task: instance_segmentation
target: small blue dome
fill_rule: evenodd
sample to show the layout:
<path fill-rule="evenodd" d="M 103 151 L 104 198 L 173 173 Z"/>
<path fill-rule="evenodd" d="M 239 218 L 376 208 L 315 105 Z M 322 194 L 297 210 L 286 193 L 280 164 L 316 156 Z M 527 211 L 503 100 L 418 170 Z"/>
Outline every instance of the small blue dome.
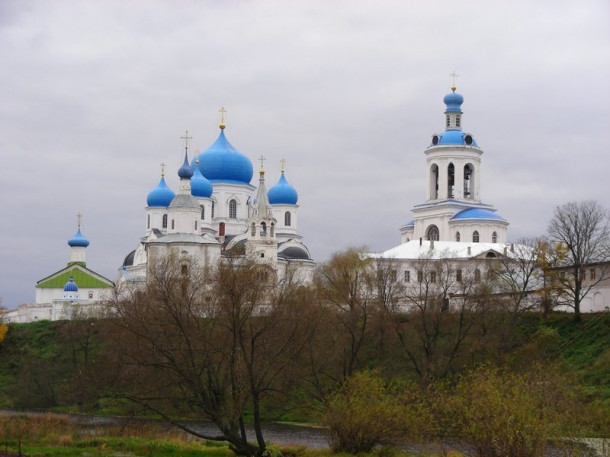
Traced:
<path fill-rule="evenodd" d="M 78 290 L 77 284 L 74 281 L 72 276 L 70 276 L 69 281 L 65 284 L 64 288 L 64 292 L 77 292 Z"/>
<path fill-rule="evenodd" d="M 478 147 L 477 143 L 471 134 L 462 132 L 461 130 L 447 130 L 443 132 L 433 135 L 432 140 L 432 145 L 463 145 L 474 146 Z"/>
<path fill-rule="evenodd" d="M 74 247 L 86 247 L 90 244 L 89 240 L 88 240 L 83 236 L 79 227 L 75 235 L 70 239 L 68 241 L 69 246 Z"/>
<path fill-rule="evenodd" d="M 443 100 L 446 105 L 446 113 L 456 112 L 457 113 L 461 113 L 461 105 L 463 102 L 463 96 L 455 92 L 446 95 Z"/>
<path fill-rule="evenodd" d="M 212 183 L 202 175 L 199 167 L 195 167 L 195 170 L 192 178 L 191 179 L 191 194 L 195 197 L 204 197 L 208 198 L 212 196 L 213 188 Z"/>
<path fill-rule="evenodd" d="M 161 180 L 156 188 L 149 192 L 147 199 L 147 203 L 149 207 L 168 207 L 175 195 L 175 194 L 166 184 L 164 177 L 162 176 Z"/>
<path fill-rule="evenodd" d="M 178 176 L 182 179 L 189 179 L 193 176 L 193 172 L 190 166 L 189 166 L 187 153 L 185 153 L 185 158 L 183 164 L 178 171 Z"/>
<path fill-rule="evenodd" d="M 253 175 L 253 167 L 251 161 L 243 154 L 234 148 L 225 137 L 224 130 L 221 130 L 220 134 L 215 142 L 206 150 L 199 155 L 200 169 L 204 177 L 213 182 L 219 182 L 243 184 L 249 184 Z"/>
<path fill-rule="evenodd" d="M 459 212 L 451 218 L 451 220 L 480 219 L 485 219 L 489 220 L 506 221 L 502 217 L 495 213 L 491 211 L 486 209 L 476 208 L 470 208 Z"/>
<path fill-rule="evenodd" d="M 296 190 L 289 184 L 285 177 L 283 171 L 281 176 L 277 183 L 269 189 L 268 194 L 269 204 L 297 204 L 298 198 L 298 194 Z"/>

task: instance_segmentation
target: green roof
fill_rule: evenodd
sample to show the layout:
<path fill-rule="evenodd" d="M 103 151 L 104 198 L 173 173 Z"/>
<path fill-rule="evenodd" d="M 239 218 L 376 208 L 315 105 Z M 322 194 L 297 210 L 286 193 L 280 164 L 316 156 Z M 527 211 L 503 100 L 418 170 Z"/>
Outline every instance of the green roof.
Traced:
<path fill-rule="evenodd" d="M 113 287 L 113 283 L 105 278 L 83 267 L 76 264 L 73 264 L 62 270 L 39 281 L 36 286 L 40 288 L 63 288 L 70 278 L 70 276 L 73 276 L 74 281 L 79 288 L 108 288 Z"/>

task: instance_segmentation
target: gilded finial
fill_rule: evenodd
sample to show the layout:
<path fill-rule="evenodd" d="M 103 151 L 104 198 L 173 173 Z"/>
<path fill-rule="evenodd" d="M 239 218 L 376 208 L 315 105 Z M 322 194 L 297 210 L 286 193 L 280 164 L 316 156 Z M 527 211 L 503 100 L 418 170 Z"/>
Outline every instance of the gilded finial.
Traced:
<path fill-rule="evenodd" d="M 452 92 L 455 92 L 456 90 L 456 79 L 459 75 L 454 71 L 449 75 L 452 79 L 452 83 L 451 88 Z"/>
<path fill-rule="evenodd" d="M 163 161 L 160 165 L 161 167 L 161 176 L 164 177 L 165 173 L 165 169 L 166 165 Z"/>
<path fill-rule="evenodd" d="M 219 111 L 220 113 L 220 122 L 219 127 L 220 129 L 224 129 L 226 127 L 225 120 L 225 115 L 226 111 L 224 107 L 221 107 Z"/>
<path fill-rule="evenodd" d="M 286 161 L 285 159 L 281 159 L 280 161 L 281 167 L 281 173 L 284 174 L 285 170 L 285 165 Z"/>
<path fill-rule="evenodd" d="M 79 212 L 78 214 L 77 212 L 76 218 L 77 216 L 77 221 L 78 229 L 82 228 L 81 227 L 82 216 L 84 216 Z"/>
<path fill-rule="evenodd" d="M 261 164 L 259 172 L 262 174 L 266 173 L 265 172 L 264 167 L 264 160 L 266 160 L 264 156 L 262 154 L 259 159 Z"/>

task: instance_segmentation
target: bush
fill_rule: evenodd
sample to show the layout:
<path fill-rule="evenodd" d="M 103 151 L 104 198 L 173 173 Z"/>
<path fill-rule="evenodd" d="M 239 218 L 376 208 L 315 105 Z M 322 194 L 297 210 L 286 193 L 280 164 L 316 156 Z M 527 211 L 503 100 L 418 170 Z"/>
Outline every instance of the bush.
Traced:
<path fill-rule="evenodd" d="M 388 386 L 379 375 L 366 371 L 356 373 L 346 381 L 336 393 L 332 396 L 322 421 L 329 429 L 329 443 L 333 452 L 344 452 L 355 454 L 362 452 L 369 452 L 377 445 L 391 446 L 406 438 L 419 438 L 432 421 L 432 416 L 417 387 L 410 385 L 400 385 Z"/>

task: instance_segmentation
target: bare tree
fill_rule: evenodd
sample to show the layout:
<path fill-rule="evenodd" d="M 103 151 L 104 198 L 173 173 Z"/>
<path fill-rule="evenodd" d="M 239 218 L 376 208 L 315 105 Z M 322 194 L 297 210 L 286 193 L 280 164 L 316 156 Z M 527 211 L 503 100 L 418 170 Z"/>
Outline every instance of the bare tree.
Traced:
<path fill-rule="evenodd" d="M 549 224 L 548 231 L 551 241 L 558 244 L 558 248 L 566 250 L 564 256 L 557 256 L 558 260 L 557 267 L 550 271 L 563 287 L 563 295 L 568 298 L 567 304 L 573 308 L 575 320 L 580 320 L 581 308 L 581 303 L 588 293 L 600 283 L 610 277 L 610 221 L 610 216 L 607 210 L 594 201 L 584 201 L 582 202 L 571 202 L 555 208 L 554 214 Z M 587 268 L 595 268 L 595 273 L 588 280 L 584 280 Z"/>

